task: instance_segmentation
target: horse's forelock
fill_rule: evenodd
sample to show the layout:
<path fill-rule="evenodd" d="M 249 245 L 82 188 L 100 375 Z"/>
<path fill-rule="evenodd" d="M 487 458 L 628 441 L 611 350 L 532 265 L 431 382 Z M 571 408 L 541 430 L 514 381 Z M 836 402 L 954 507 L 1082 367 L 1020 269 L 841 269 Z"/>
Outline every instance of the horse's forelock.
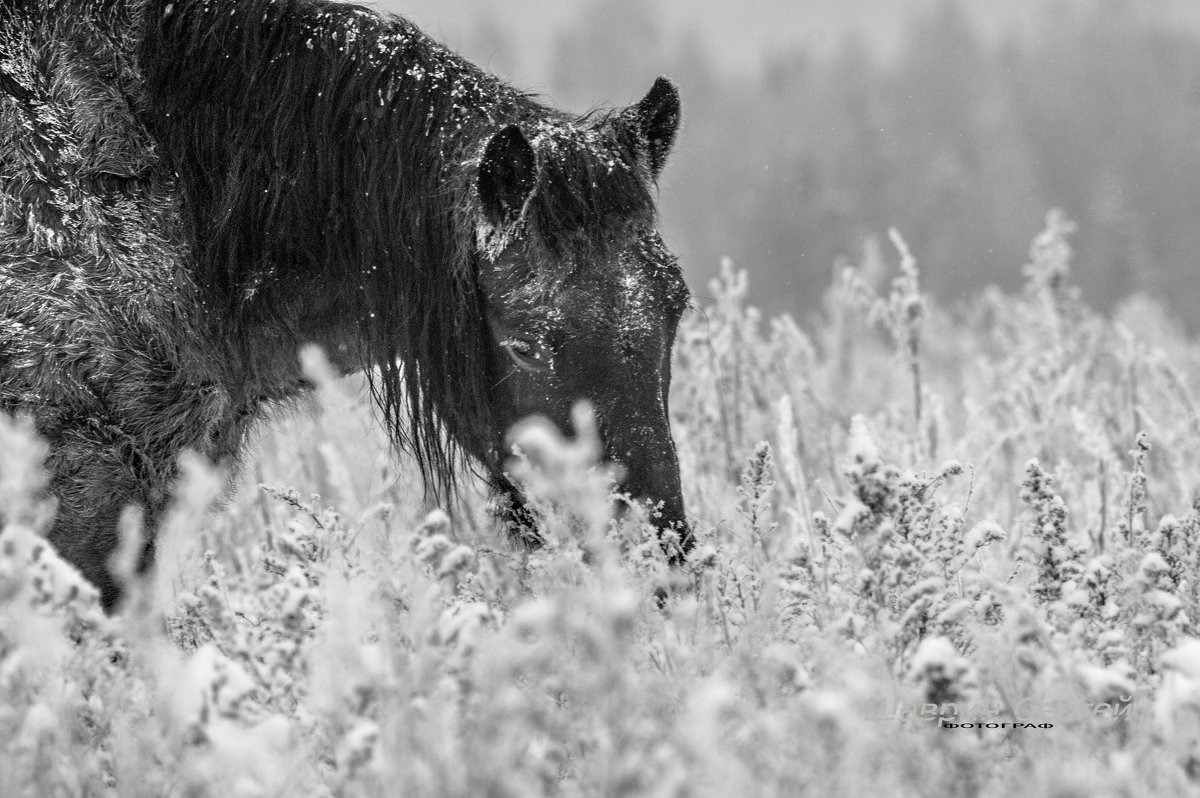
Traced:
<path fill-rule="evenodd" d="M 565 136 L 548 133 L 537 141 L 540 167 L 537 186 L 527 209 L 528 233 L 535 246 L 543 247 L 551 257 L 568 258 L 584 266 L 616 245 L 621 245 L 628 237 L 630 230 L 644 228 L 653 223 L 655 216 L 655 202 L 647 169 L 633 148 L 602 126 L 599 133 L 573 131 Z"/>

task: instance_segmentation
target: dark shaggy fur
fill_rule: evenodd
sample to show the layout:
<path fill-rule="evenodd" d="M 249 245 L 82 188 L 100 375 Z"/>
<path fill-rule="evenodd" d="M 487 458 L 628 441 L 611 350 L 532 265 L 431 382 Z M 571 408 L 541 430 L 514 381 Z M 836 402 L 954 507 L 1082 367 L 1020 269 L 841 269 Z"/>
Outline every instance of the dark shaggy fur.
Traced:
<path fill-rule="evenodd" d="M 610 389 L 571 378 L 562 356 L 594 330 L 624 352 L 611 379 L 626 391 L 632 373 L 645 382 L 644 425 L 609 447 L 611 456 L 655 461 L 629 488 L 670 505 L 669 524 L 682 525 L 677 466 L 665 418 L 669 339 L 687 293 L 654 230 L 652 187 L 678 123 L 678 99 L 664 80 L 634 109 L 581 119 L 549 109 L 430 40 L 405 20 L 323 0 L 11 0 L 0 8 L 0 410 L 31 412 L 51 444 L 50 467 L 60 510 L 51 540 L 113 603 L 119 595 L 105 564 L 115 545 L 116 518 L 125 503 L 141 504 L 153 520 L 164 504 L 180 450 L 192 448 L 219 462 L 237 458 L 249 425 L 264 409 L 305 391 L 295 349 L 314 342 L 346 373 L 364 368 L 394 442 L 413 452 L 432 491 L 449 494 L 464 455 L 519 504 L 519 493 L 502 475 L 503 430 L 526 411 L 562 418 L 570 401 L 585 396 L 605 408 Z M 607 331 L 581 320 L 623 313 L 641 315 Z M 524 373 L 502 389 L 515 362 Z"/>

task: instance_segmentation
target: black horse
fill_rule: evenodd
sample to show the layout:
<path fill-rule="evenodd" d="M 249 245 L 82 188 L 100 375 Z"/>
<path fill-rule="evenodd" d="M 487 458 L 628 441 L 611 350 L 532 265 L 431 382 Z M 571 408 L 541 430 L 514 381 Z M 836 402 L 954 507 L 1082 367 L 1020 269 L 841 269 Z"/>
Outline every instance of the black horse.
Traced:
<path fill-rule="evenodd" d="M 541 413 L 565 428 L 572 403 L 587 398 L 596 408 L 606 455 L 624 464 L 623 491 L 661 505 L 656 520 L 679 557 L 690 545 L 667 409 L 672 342 L 688 296 L 680 271 L 656 230 L 654 185 L 676 134 L 681 110 L 675 86 L 661 77 L 635 107 L 580 117 L 553 110 L 450 52 L 403 19 L 324 0 L 7 0 L 0 9 L 0 410 L 30 413 L 51 446 L 48 464 L 59 509 L 50 540 L 115 605 L 120 591 L 107 569 L 122 507 L 143 506 L 151 523 L 165 505 L 180 451 L 191 448 L 218 462 L 236 461 L 254 419 L 309 389 L 295 353 L 313 342 L 345 373 L 364 369 L 391 438 L 414 454 L 430 491 L 448 497 L 462 465 L 472 466 L 509 500 L 511 526 L 536 539 L 518 487 L 504 476 L 505 431 L 521 417 Z"/>

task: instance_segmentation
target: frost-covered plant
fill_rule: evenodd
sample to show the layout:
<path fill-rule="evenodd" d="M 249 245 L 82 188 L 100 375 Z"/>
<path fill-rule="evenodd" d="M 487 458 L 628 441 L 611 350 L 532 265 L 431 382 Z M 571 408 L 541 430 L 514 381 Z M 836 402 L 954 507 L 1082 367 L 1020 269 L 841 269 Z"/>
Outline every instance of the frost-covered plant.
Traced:
<path fill-rule="evenodd" d="M 903 271 L 892 297 L 918 330 L 923 427 L 913 427 L 909 373 L 895 367 L 897 341 L 868 324 L 886 270 L 877 251 L 852 271 L 812 326 L 762 318 L 747 308 L 746 275 L 727 266 L 714 287 L 717 301 L 684 318 L 676 345 L 671 418 L 696 545 L 684 566 L 673 566 L 644 509 L 609 494 L 610 475 L 583 414 L 574 439 L 537 424 L 519 430 L 512 473 L 526 482 L 546 540 L 535 552 L 508 545 L 489 520 L 485 497 L 466 493 L 456 507 L 427 507 L 404 462 L 391 459 L 363 404 L 318 374 L 329 413 L 283 420 L 224 508 L 206 510 L 226 477 L 191 466 L 160 544 L 157 575 L 135 578 L 136 515 L 117 567 L 132 597 L 122 616 L 105 619 L 90 591 L 39 536 L 52 509 L 38 498 L 40 450 L 27 425 L 0 424 L 0 795 L 592 796 L 597 795 L 1188 795 L 1200 771 L 1200 681 L 1194 661 L 1200 597 L 1200 514 L 1192 494 L 1200 465 L 1187 375 L 1200 369 L 1200 350 L 1143 302 L 1122 307 L 1115 322 L 1087 310 L 1069 284 L 1069 225 L 1054 216 L 1032 252 L 1028 291 L 1016 297 L 993 293 L 950 315 Z M 1006 728 L 953 728 L 971 714 Z"/>
<path fill-rule="evenodd" d="M 1042 605 L 1052 605 L 1063 597 L 1064 590 L 1072 588 L 1082 573 L 1083 548 L 1071 535 L 1067 525 L 1068 510 L 1062 498 L 1052 491 L 1053 480 L 1036 459 L 1031 459 L 1025 465 L 1025 477 L 1021 486 L 1021 500 L 1030 510 L 1032 519 L 1018 555 L 1019 560 L 1036 568 L 1036 579 L 1033 591 L 1036 600 Z"/>
<path fill-rule="evenodd" d="M 1073 252 L 1067 238 L 1076 231 L 1077 227 L 1060 209 L 1053 209 L 1046 214 L 1045 228 L 1034 240 L 1030 248 L 1030 263 L 1023 268 L 1027 281 L 1025 290 L 1037 294 L 1045 294 L 1053 298 L 1061 297 L 1064 293 L 1073 293 L 1075 289 L 1069 284 L 1070 264 Z"/>
<path fill-rule="evenodd" d="M 904 359 L 912 380 L 913 414 L 918 427 L 922 420 L 921 347 L 921 331 L 926 312 L 926 304 L 920 290 L 917 262 L 900 233 L 893 228 L 889 232 L 889 237 L 900 256 L 900 275 L 893 279 L 888 297 L 877 299 L 871 310 L 871 317 L 884 326 L 890 334 L 898 351 Z"/>
<path fill-rule="evenodd" d="M 930 637 L 921 642 L 909 666 L 909 677 L 920 689 L 925 703 L 934 705 L 969 704 L 978 696 L 978 678 L 975 667 L 959 654 L 949 640 L 939 637 Z"/>

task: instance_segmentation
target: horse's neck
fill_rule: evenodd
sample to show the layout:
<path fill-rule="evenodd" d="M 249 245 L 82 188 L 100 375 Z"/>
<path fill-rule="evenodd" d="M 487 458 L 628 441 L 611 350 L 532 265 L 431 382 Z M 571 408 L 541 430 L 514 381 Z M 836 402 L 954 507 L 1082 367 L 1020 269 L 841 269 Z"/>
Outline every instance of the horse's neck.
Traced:
<path fill-rule="evenodd" d="M 181 0 L 169 14 L 162 3 L 151 3 L 147 13 L 164 15 L 160 26 L 149 16 L 143 55 L 148 101 L 162 148 L 175 160 L 196 217 L 198 239 L 222 244 L 208 252 L 213 281 L 228 293 L 253 294 L 257 285 L 294 279 L 308 267 L 375 265 L 404 256 L 421 224 L 444 224 L 446 195 L 455 191 L 454 173 L 491 111 L 516 93 L 433 44 L 408 24 L 340 6 L 312 2 L 231 4 L 230 14 L 205 11 L 205 4 Z M 282 264 L 293 272 L 285 275 L 266 273 Z"/>
<path fill-rule="evenodd" d="M 327 3 L 253 0 L 214 2 L 211 14 L 199 0 L 176 0 L 173 12 L 156 27 L 153 14 L 165 14 L 166 0 L 150 0 L 143 51 L 147 104 L 160 149 L 174 162 L 194 229 L 197 282 L 209 292 L 210 304 L 240 332 L 234 345 L 255 338 L 249 357 L 271 382 L 287 383 L 274 369 L 295 362 L 295 344 L 309 342 L 322 346 L 338 370 L 349 371 L 367 362 L 394 365 L 398 357 L 422 364 L 422 372 L 443 377 L 451 351 L 472 369 L 480 323 L 468 259 L 474 231 L 460 230 L 470 212 L 470 163 L 488 134 L 501 124 L 539 108 L 514 90 L 431 42 L 408 24 Z"/>

